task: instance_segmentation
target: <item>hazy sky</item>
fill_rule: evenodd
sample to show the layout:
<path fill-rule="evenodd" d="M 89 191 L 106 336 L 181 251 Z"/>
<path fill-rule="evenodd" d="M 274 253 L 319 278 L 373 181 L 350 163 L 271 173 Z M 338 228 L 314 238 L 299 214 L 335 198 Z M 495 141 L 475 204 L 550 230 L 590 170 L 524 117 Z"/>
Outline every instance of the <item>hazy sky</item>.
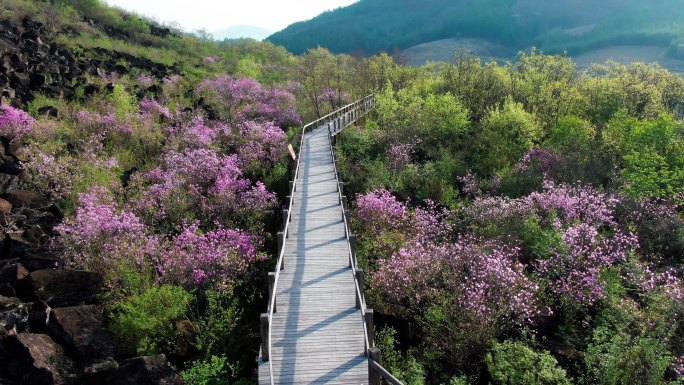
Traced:
<path fill-rule="evenodd" d="M 293 22 L 310 19 L 327 10 L 333 9 L 354 3 L 357 0 L 193 0 L 189 1 L 169 0 L 105 0 L 108 4 L 117 6 L 133 12 L 154 18 L 159 21 L 168 24 L 175 21 L 179 23 L 185 31 L 191 31 L 205 28 L 210 32 L 238 25 L 254 25 L 273 31 L 281 30 Z"/>

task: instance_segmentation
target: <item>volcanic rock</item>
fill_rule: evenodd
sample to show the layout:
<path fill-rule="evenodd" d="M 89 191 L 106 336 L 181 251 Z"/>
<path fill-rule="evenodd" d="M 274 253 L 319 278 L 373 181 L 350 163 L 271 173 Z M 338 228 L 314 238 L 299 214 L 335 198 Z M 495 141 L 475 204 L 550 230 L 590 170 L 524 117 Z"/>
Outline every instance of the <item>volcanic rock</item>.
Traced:
<path fill-rule="evenodd" d="M 20 298 L 27 302 L 38 300 L 43 300 L 54 308 L 60 307 L 75 306 L 86 304 L 96 304 L 99 302 L 98 297 L 102 292 L 103 278 L 101 274 L 93 272 L 75 270 L 53 269 L 47 269 L 31 272 L 20 284 L 17 293 Z"/>

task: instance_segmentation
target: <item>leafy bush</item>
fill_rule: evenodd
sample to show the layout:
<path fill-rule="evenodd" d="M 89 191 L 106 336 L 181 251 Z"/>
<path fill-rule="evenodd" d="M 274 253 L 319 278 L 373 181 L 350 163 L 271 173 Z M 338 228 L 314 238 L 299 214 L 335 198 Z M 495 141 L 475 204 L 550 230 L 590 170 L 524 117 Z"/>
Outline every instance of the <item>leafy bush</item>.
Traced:
<path fill-rule="evenodd" d="M 152 287 L 140 294 L 121 299 L 111 304 L 112 316 L 111 330 L 121 339 L 127 342 L 128 346 L 132 346 L 138 355 L 149 355 L 163 353 L 170 353 L 176 351 L 181 333 L 175 323 L 186 319 L 193 296 L 180 287 L 168 285 L 158 287 Z"/>
<path fill-rule="evenodd" d="M 593 383 L 609 385 L 622 384 L 662 384 L 665 373 L 672 361 L 672 357 L 662 342 L 649 337 L 635 336 L 605 328 L 597 328 L 594 332 L 594 340 L 587 350 L 586 357 L 586 362 L 590 379 Z"/>
<path fill-rule="evenodd" d="M 546 385 L 557 384 L 568 385 L 572 382 L 566 378 L 566 371 L 558 367 L 556 359 L 547 352 L 536 352 L 521 342 L 515 341 L 505 341 L 501 343 L 495 342 L 491 352 L 486 355 L 485 360 L 489 372 L 494 384 L 529 385 L 541 384 Z"/>
<path fill-rule="evenodd" d="M 230 368 L 225 356 L 213 356 L 207 361 L 196 361 L 188 368 L 180 373 L 185 384 L 190 385 L 231 385 L 226 372 Z"/>

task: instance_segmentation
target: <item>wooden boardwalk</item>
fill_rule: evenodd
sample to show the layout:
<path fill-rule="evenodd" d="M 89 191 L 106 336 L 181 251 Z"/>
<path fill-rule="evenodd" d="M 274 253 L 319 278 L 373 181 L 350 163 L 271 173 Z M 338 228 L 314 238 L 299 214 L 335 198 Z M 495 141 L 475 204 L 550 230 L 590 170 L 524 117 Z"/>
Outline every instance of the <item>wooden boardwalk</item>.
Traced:
<path fill-rule="evenodd" d="M 349 244 L 346 234 L 337 182 L 326 124 L 306 133 L 303 139 L 296 191 L 292 197 L 292 213 L 288 236 L 285 240 L 283 264 L 276 289 L 276 311 L 270 321 L 271 325 L 270 358 L 272 366 L 274 384 L 368 384 L 368 359 L 365 354 L 364 322 L 361 310 L 356 308 L 356 292 L 353 272 L 349 265 Z M 269 362 L 259 361 L 259 384 L 271 384 Z"/>

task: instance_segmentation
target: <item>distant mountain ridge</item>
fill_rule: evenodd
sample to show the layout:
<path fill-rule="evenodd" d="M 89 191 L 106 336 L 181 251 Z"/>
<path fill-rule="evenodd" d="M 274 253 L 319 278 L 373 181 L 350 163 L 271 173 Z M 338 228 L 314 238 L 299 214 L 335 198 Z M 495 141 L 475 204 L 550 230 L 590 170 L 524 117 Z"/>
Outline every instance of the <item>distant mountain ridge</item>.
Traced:
<path fill-rule="evenodd" d="M 250 25 L 241 25 L 239 26 L 234 26 L 224 29 L 219 30 L 212 32 L 212 34 L 216 40 L 250 38 L 261 41 L 265 39 L 274 32 L 261 27 Z"/>
<path fill-rule="evenodd" d="M 684 7 L 679 0 L 476 0 L 361 0 L 349 6 L 326 12 L 310 20 L 296 23 L 268 37 L 269 41 L 283 46 L 293 53 L 300 54 L 320 45 L 335 53 L 361 52 L 368 55 L 383 51 L 402 50 L 419 44 L 442 39 L 459 38 L 483 38 L 513 50 L 536 46 L 549 53 L 568 51 L 578 53 L 613 44 L 638 44 L 668 46 L 684 36 Z"/>

